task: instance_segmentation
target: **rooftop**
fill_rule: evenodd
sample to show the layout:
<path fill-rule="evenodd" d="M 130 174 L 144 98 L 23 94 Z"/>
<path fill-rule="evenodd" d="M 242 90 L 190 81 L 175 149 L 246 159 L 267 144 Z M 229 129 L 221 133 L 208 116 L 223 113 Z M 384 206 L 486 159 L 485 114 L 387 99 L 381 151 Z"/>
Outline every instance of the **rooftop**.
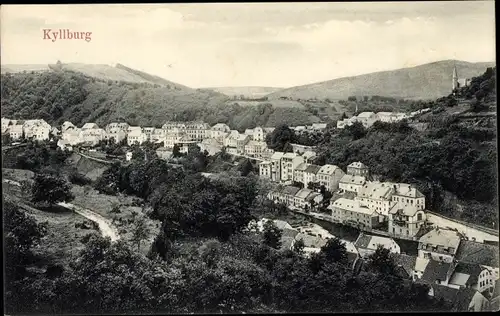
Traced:
<path fill-rule="evenodd" d="M 304 163 L 302 163 L 298 165 L 295 169 L 297 171 L 305 171 L 309 165 L 310 164 Z"/>
<path fill-rule="evenodd" d="M 303 172 L 310 173 L 311 173 L 316 175 L 319 171 L 321 167 L 316 165 L 308 165 L 307 169 Z"/>
<path fill-rule="evenodd" d="M 277 160 L 281 159 L 284 155 L 284 153 L 282 152 L 274 152 L 272 156 L 271 157 L 272 160 Z"/>
<path fill-rule="evenodd" d="M 292 159 L 298 156 L 296 153 L 286 153 L 283 155 L 283 159 L 284 158 Z"/>
<path fill-rule="evenodd" d="M 352 163 L 348 165 L 348 167 L 355 168 L 367 168 L 367 166 L 361 162 L 352 162 Z"/>
<path fill-rule="evenodd" d="M 307 234 L 301 233 L 300 233 L 296 235 L 295 239 L 298 240 L 302 239 L 304 242 L 305 247 L 317 248 L 321 248 L 325 245 L 327 240 L 322 238 L 318 236 L 312 236 Z"/>
<path fill-rule="evenodd" d="M 358 114 L 357 117 L 360 118 L 369 118 L 374 115 L 376 114 L 373 112 L 362 112 Z"/>
<path fill-rule="evenodd" d="M 340 182 L 346 184 L 351 184 L 362 185 L 366 182 L 366 178 L 362 176 L 357 176 L 346 174 L 341 178 Z"/>
<path fill-rule="evenodd" d="M 465 240 L 461 240 L 456 253 L 456 259 L 463 262 L 483 265 L 498 268 L 499 266 L 499 247 L 493 245 L 480 243 L 473 241 Z"/>
<path fill-rule="evenodd" d="M 365 198 L 383 200 L 390 200 L 392 190 L 391 186 L 386 183 L 382 182 L 366 182 L 363 186 L 358 193 L 359 198 Z"/>
<path fill-rule="evenodd" d="M 419 241 L 420 243 L 436 245 L 436 246 L 451 247 L 457 249 L 460 243 L 460 238 L 457 232 L 449 230 L 439 229 L 434 229 L 421 237 Z"/>
<path fill-rule="evenodd" d="M 355 246 L 361 248 L 365 248 L 373 250 L 377 249 L 378 245 L 382 245 L 383 247 L 388 249 L 393 245 L 394 241 L 390 238 L 383 237 L 370 235 L 362 233 L 361 232 L 355 243 Z"/>
<path fill-rule="evenodd" d="M 425 197 L 423 194 L 410 184 L 398 183 L 399 184 L 394 184 L 394 187 L 396 191 L 395 194 L 399 196 L 402 196 L 412 198 L 420 198 Z"/>
<path fill-rule="evenodd" d="M 317 172 L 323 174 L 333 175 L 337 169 L 339 169 L 340 168 L 334 165 L 327 164 L 322 166 L 321 167 L 319 171 Z"/>
<path fill-rule="evenodd" d="M 313 191 L 309 189 L 305 188 L 297 192 L 297 195 L 296 193 L 295 197 L 303 199 L 306 199 L 308 195 L 309 196 L 312 192 L 313 194 Z"/>
<path fill-rule="evenodd" d="M 389 212 L 392 214 L 394 214 L 399 213 L 400 215 L 409 216 L 414 216 L 419 210 L 414 205 L 410 205 L 398 206 L 398 204 L 394 204 L 391 208 Z"/>
<path fill-rule="evenodd" d="M 415 267 L 417 259 L 417 257 L 415 256 L 408 255 L 404 254 L 394 253 L 393 256 L 395 263 L 400 266 L 407 272 L 409 276 L 413 276 L 413 271 Z"/>
<path fill-rule="evenodd" d="M 285 186 L 282 192 L 282 194 L 295 196 L 300 189 L 298 187 L 290 186 Z"/>
<path fill-rule="evenodd" d="M 452 263 L 447 263 L 430 260 L 425 269 L 421 278 L 420 279 L 423 283 L 434 284 L 436 280 L 445 281 L 447 277 L 448 273 L 452 267 Z"/>
<path fill-rule="evenodd" d="M 339 198 L 331 204 L 328 208 L 331 209 L 331 207 L 335 207 L 364 214 L 368 215 L 372 215 L 376 211 L 371 210 L 366 207 L 360 206 L 359 201 L 342 198 Z"/>

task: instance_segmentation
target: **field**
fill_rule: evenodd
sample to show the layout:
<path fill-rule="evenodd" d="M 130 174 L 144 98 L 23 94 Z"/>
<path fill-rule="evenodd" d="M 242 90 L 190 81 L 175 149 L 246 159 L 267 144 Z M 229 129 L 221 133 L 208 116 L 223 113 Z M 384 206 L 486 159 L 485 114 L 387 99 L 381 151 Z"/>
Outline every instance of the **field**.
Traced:
<path fill-rule="evenodd" d="M 101 194 L 89 186 L 84 186 L 73 185 L 72 191 L 76 198 L 71 202 L 81 207 L 86 208 L 99 214 L 102 216 L 111 220 L 113 225 L 117 227 L 120 234 L 120 238 L 126 241 L 130 241 L 132 237 L 132 229 L 135 216 L 144 212 L 140 204 L 140 199 L 129 196 L 112 196 Z M 149 219 L 146 215 L 146 222 L 149 229 L 149 237 L 147 241 L 142 243 L 141 250 L 147 253 L 150 245 L 159 231 L 162 223 Z M 121 213 L 113 213 L 112 211 L 115 206 L 119 206 Z"/>
<path fill-rule="evenodd" d="M 47 223 L 47 232 L 46 236 L 42 238 L 38 246 L 34 248 L 34 253 L 39 255 L 40 260 L 36 263 L 39 268 L 51 264 L 60 264 L 64 266 L 68 265 L 71 259 L 71 254 L 75 254 L 84 247 L 81 241 L 82 237 L 90 233 L 98 233 L 94 230 L 77 228 L 74 226 L 88 220 L 75 213 L 64 208 L 57 207 L 41 210 L 30 207 L 26 205 L 22 209 L 39 223 Z M 26 200 L 21 193 L 19 188 L 13 184 L 2 183 L 2 192 L 3 196 L 22 203 Z M 26 178 L 18 174 L 17 176 L 18 180 Z"/>

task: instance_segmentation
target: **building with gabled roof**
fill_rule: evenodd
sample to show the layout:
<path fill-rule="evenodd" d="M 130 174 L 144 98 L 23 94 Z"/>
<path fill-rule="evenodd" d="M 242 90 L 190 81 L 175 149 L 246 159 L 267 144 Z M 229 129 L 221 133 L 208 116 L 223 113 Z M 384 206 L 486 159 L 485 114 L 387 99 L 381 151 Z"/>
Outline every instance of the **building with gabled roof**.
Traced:
<path fill-rule="evenodd" d="M 420 209 L 413 205 L 406 205 L 401 207 L 399 204 L 394 203 L 391 207 L 389 211 L 389 217 L 388 230 L 392 235 L 396 236 L 413 237 L 417 235 L 422 228 L 426 220 L 426 215 L 424 211 Z"/>
<path fill-rule="evenodd" d="M 337 190 L 339 186 L 340 181 L 345 174 L 339 167 L 334 165 L 327 164 L 322 166 L 316 175 L 316 181 L 321 185 L 325 186 L 326 190 L 333 192 Z"/>
<path fill-rule="evenodd" d="M 365 183 L 361 189 L 357 192 L 358 196 L 354 199 L 360 201 L 361 205 L 365 206 L 387 217 L 392 204 L 391 201 L 391 197 L 394 191 L 390 183 L 382 182 L 377 182 L 369 182 Z"/>
<path fill-rule="evenodd" d="M 327 210 L 328 209 L 332 211 L 332 219 L 337 222 L 356 227 L 361 228 L 373 228 L 379 225 L 379 214 L 375 211 L 371 210 L 368 208 L 360 205 L 359 201 L 342 198 L 339 198 L 328 206 Z"/>
<path fill-rule="evenodd" d="M 351 175 L 356 176 L 368 177 L 369 173 L 369 169 L 366 165 L 361 162 L 353 162 L 347 166 L 347 174 Z"/>
<path fill-rule="evenodd" d="M 371 235 L 361 232 L 358 237 L 354 244 L 358 252 L 361 257 L 366 258 L 373 254 L 377 249 L 380 246 L 388 250 L 392 253 L 398 254 L 401 252 L 400 247 L 392 238 L 383 237 L 379 236 Z"/>
<path fill-rule="evenodd" d="M 419 257 L 431 259 L 435 261 L 449 262 L 453 261 L 461 240 L 460 236 L 458 235 L 456 231 L 441 229 L 437 228 L 424 235 L 419 239 L 418 255 Z"/>
<path fill-rule="evenodd" d="M 358 176 L 347 174 L 346 174 L 340 179 L 339 184 L 339 188 L 341 191 L 348 192 L 354 192 L 356 193 L 360 191 L 366 183 L 366 178 L 362 176 Z"/>

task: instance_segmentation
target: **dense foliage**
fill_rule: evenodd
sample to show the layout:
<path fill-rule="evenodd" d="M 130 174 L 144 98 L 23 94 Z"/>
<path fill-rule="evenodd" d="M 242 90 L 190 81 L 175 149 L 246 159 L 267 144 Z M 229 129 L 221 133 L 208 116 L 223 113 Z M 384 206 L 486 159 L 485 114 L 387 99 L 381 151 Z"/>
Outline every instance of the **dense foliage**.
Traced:
<path fill-rule="evenodd" d="M 34 182 L 32 185 L 32 201 L 36 203 L 46 203 L 50 205 L 55 204 L 61 202 L 68 202 L 74 199 L 74 196 L 71 192 L 71 188 L 64 178 L 55 175 L 45 174 L 36 174 L 34 178 Z"/>
<path fill-rule="evenodd" d="M 125 121 L 132 125 L 151 126 L 160 126 L 169 120 L 182 121 L 202 120 L 212 125 L 218 123 L 227 123 L 230 127 L 241 131 L 258 126 L 275 126 L 280 124 L 301 125 L 318 121 L 303 108 L 290 108 L 274 107 L 269 103 L 262 103 L 255 106 L 243 106 L 234 102 L 228 103 L 229 98 L 221 94 L 208 90 L 180 89 L 171 85 L 109 81 L 99 79 L 70 71 L 50 71 L 52 72 L 32 73 L 1 74 L 2 115 L 14 119 L 27 119 L 38 118 L 45 119 L 50 125 L 59 125 L 66 121 L 70 121 L 79 127 L 87 122 L 96 122 L 100 127 L 115 121 Z"/>
<path fill-rule="evenodd" d="M 12 168 L 30 170 L 36 172 L 38 172 L 45 168 L 51 168 L 49 167 L 58 168 L 64 166 L 66 159 L 72 154 L 68 151 L 64 151 L 54 145 L 40 142 L 28 142 L 25 147 L 14 148 L 5 152 L 3 159 L 3 168 Z"/>

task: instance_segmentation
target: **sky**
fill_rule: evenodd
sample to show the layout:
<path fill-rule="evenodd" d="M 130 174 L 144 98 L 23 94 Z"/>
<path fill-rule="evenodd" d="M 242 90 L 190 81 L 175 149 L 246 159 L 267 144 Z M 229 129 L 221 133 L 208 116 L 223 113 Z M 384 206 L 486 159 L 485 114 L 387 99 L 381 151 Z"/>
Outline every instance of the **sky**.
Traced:
<path fill-rule="evenodd" d="M 114 64 L 119 63 L 195 88 L 205 87 L 250 86 L 289 87 L 367 73 L 413 66 L 441 60 L 453 59 L 475 62 L 495 61 L 495 13 L 493 1 L 441 1 L 437 2 L 293 3 L 111 5 L 110 4 L 25 6 L 3 5 L 0 10 L 1 64 L 41 64 L 54 63 L 58 60 L 64 63 Z M 56 40 L 44 39 L 44 29 L 92 32 L 90 41 L 80 40 Z"/>

